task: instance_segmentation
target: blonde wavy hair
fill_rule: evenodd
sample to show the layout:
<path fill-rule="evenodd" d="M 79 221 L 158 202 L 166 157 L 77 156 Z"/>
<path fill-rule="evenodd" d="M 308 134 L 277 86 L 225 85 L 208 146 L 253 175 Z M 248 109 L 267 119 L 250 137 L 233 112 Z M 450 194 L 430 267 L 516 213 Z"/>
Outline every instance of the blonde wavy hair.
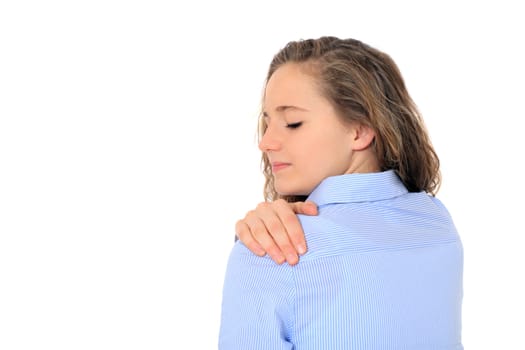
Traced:
<path fill-rule="evenodd" d="M 432 145 L 422 118 L 415 104 L 409 95 L 398 67 L 388 55 L 364 43 L 354 39 L 342 39 L 327 36 L 316 39 L 301 40 L 289 42 L 273 57 L 266 79 L 266 84 L 276 70 L 281 66 L 290 62 L 304 64 L 307 71 L 317 80 L 321 92 L 333 105 L 343 121 L 359 123 L 372 128 L 376 134 L 373 145 L 381 170 L 393 169 L 410 192 L 424 191 L 431 195 L 437 194 L 441 181 L 440 167 L 439 159 Z M 261 165 L 265 179 L 264 196 L 266 202 L 281 199 L 291 202 L 306 199 L 302 196 L 281 196 L 275 191 L 270 162 L 263 151 Z M 260 140 L 266 128 L 260 113 L 258 135 Z"/>

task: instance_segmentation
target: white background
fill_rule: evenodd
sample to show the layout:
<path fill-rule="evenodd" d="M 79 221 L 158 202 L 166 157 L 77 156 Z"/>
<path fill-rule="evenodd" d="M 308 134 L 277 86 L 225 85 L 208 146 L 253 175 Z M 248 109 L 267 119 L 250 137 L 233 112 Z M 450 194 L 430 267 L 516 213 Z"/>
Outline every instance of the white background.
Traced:
<path fill-rule="evenodd" d="M 234 222 L 261 200 L 262 186 L 255 137 L 256 118 L 265 75 L 270 59 L 287 41 L 324 35 L 357 38 L 390 54 L 400 67 L 411 94 L 422 111 L 441 160 L 444 182 L 438 197 L 448 206 L 462 237 L 465 249 L 463 338 L 466 349 L 524 349 L 524 272 L 523 177 L 519 170 L 523 162 L 524 81 L 523 12 L 511 1 L 434 2 L 306 1 L 215 2 L 125 1 L 3 1 L 0 5 L 0 349 L 216 349 L 223 273 L 234 235 Z"/>

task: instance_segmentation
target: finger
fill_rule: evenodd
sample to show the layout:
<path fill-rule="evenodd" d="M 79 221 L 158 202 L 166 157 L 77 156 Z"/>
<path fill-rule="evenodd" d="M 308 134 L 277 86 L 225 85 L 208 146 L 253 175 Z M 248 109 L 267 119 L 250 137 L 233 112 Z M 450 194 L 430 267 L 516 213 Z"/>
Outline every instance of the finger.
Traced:
<path fill-rule="evenodd" d="M 267 253 L 254 238 L 251 234 L 249 227 L 242 219 L 236 222 L 235 228 L 236 234 L 240 241 L 251 251 L 255 254 L 259 256 L 263 256 Z"/>
<path fill-rule="evenodd" d="M 290 265 L 294 265 L 299 261 L 299 257 L 295 247 L 290 239 L 289 235 L 284 225 L 279 216 L 280 212 L 285 211 L 291 212 L 291 215 L 295 215 L 293 213 L 285 201 L 281 200 L 276 202 L 268 203 L 265 202 L 258 205 L 256 209 L 255 213 L 264 224 L 268 233 L 272 236 L 273 240 L 282 254 L 283 254 L 286 260 Z"/>
<path fill-rule="evenodd" d="M 244 221 L 249 228 L 252 237 L 265 251 L 276 263 L 281 264 L 285 261 L 284 256 L 263 222 L 255 211 L 251 211 L 245 217 Z"/>
<path fill-rule="evenodd" d="M 306 254 L 307 249 L 306 240 L 305 242 L 304 232 L 296 213 L 303 213 L 305 202 L 288 203 L 288 202 L 279 200 L 275 202 L 276 209 L 278 209 L 279 218 L 286 231 L 291 244 L 295 247 L 296 252 L 300 255 Z M 317 212 L 316 205 L 312 202 L 308 202 L 307 206 L 314 210 Z"/>

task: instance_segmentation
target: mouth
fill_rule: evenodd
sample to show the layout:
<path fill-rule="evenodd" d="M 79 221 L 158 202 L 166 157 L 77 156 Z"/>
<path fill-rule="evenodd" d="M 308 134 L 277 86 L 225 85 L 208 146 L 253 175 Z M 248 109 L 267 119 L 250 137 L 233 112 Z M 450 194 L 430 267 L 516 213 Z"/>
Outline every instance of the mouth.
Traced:
<path fill-rule="evenodd" d="M 275 173 L 288 167 L 292 164 L 289 163 L 279 162 L 272 162 L 271 164 L 272 168 L 272 172 Z"/>

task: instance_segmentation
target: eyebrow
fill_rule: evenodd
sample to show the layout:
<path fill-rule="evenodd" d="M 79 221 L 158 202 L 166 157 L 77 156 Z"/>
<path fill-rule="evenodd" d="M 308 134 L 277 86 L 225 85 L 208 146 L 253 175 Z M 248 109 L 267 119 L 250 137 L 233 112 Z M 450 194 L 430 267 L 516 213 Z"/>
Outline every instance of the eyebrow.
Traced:
<path fill-rule="evenodd" d="M 299 111 L 308 112 L 308 110 L 307 109 L 296 106 L 290 105 L 283 105 L 278 107 L 274 109 L 278 112 L 283 113 L 289 110 L 295 110 Z M 263 111 L 263 116 L 267 117 L 268 115 L 269 114 L 265 111 Z"/>

